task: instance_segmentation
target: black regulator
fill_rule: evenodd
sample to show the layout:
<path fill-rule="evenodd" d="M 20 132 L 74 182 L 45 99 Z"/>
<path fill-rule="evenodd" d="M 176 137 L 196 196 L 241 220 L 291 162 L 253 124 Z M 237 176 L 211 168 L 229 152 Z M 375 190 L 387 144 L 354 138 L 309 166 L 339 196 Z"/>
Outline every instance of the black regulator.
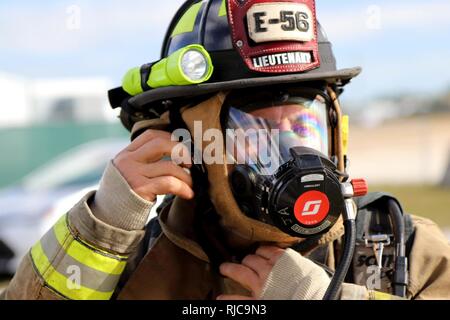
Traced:
<path fill-rule="evenodd" d="M 290 149 L 291 159 L 285 163 L 272 175 L 260 175 L 248 165 L 237 165 L 230 176 L 233 192 L 242 211 L 249 216 L 279 228 L 286 233 L 296 237 L 306 238 L 327 232 L 336 222 L 341 213 L 344 219 L 344 247 L 343 254 L 328 288 L 325 293 L 323 300 L 337 300 L 340 287 L 349 269 L 352 259 L 355 245 L 356 233 L 355 221 L 356 209 L 352 197 L 361 196 L 367 194 L 367 183 L 361 179 L 348 182 L 346 174 L 339 172 L 335 164 L 324 155 L 314 149 L 303 147 L 295 147 Z"/>
<path fill-rule="evenodd" d="M 336 165 L 323 154 L 313 149 L 304 147 L 295 147 L 290 149 L 291 159 L 285 163 L 272 175 L 260 175 L 248 165 L 237 165 L 230 176 L 233 193 L 242 211 L 248 216 L 277 227 L 284 232 L 292 236 L 304 238 L 327 232 L 335 223 L 341 214 L 347 211 L 345 199 L 358 195 L 365 194 L 365 183 L 358 184 L 358 180 L 354 180 L 350 183 L 346 182 L 340 182 L 339 178 L 345 174 L 338 172 Z"/>

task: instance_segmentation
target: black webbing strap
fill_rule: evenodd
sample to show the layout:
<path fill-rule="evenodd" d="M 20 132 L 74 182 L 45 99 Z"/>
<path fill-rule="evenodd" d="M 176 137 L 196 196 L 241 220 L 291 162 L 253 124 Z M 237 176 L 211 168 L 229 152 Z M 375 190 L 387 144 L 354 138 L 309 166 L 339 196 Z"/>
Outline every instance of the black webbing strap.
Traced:
<path fill-rule="evenodd" d="M 405 240 L 407 247 L 406 256 L 408 256 L 411 248 L 414 231 L 413 223 L 410 214 L 404 214 L 401 206 L 398 200 L 390 194 L 381 192 L 374 192 L 362 197 L 355 198 L 355 202 L 358 208 L 358 212 L 356 220 L 357 242 L 364 242 L 363 236 L 365 232 L 370 231 L 370 233 L 379 233 L 392 234 L 393 228 L 387 209 L 387 200 L 393 200 L 397 202 L 403 214 L 405 226 Z M 378 230 L 380 226 L 383 228 Z M 409 245 L 409 251 L 408 248 L 408 243 Z"/>
<path fill-rule="evenodd" d="M 148 63 L 141 66 L 140 70 L 141 82 L 141 86 L 144 92 L 145 91 L 151 90 L 151 87 L 147 84 L 150 75 L 152 66 L 155 64 L 154 62 L 152 63 Z"/>
<path fill-rule="evenodd" d="M 406 255 L 408 258 L 411 252 L 415 234 L 414 229 L 413 221 L 411 215 L 409 214 L 404 214 L 405 228 L 405 247 Z"/>
<path fill-rule="evenodd" d="M 383 244 L 389 245 L 394 248 L 394 265 L 389 265 L 389 272 L 393 272 L 389 278 L 392 288 L 392 293 L 397 296 L 405 297 L 408 284 L 408 259 L 412 247 L 414 231 L 412 220 L 410 215 L 404 213 L 398 200 L 389 194 L 379 192 L 368 194 L 367 196 L 357 199 L 358 213 L 356 221 L 357 231 L 357 245 L 365 247 L 373 246 L 374 250 L 382 254 Z M 354 261 L 359 261 L 362 256 L 354 256 Z M 381 263 L 380 258 L 377 263 Z M 355 252 L 363 252 L 358 250 Z"/>

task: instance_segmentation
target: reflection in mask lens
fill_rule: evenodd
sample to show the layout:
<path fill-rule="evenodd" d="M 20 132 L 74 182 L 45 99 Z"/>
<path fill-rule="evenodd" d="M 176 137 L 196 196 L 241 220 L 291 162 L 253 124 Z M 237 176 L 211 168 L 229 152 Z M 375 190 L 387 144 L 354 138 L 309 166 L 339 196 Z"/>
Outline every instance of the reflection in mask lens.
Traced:
<path fill-rule="evenodd" d="M 231 139 L 234 134 L 234 140 L 232 144 L 227 143 L 229 157 L 237 164 L 248 164 L 260 174 L 273 174 L 279 165 L 289 160 L 290 156 L 289 150 L 293 147 L 302 146 L 312 148 L 328 156 L 328 125 L 327 108 L 323 97 L 317 96 L 314 100 L 291 96 L 288 101 L 275 104 L 265 102 L 238 108 L 230 106 L 227 128 L 232 130 L 227 130 L 227 139 Z"/>

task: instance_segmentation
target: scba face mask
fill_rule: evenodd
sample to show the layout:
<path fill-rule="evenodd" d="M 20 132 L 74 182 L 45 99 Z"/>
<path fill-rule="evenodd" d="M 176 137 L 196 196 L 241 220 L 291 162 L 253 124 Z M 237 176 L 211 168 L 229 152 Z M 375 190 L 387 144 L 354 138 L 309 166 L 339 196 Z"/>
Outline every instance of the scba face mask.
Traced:
<path fill-rule="evenodd" d="M 253 96 L 254 101 L 250 96 L 243 99 L 248 101 L 230 102 L 227 127 L 235 131 L 237 143 L 234 157 L 237 163 L 244 164 L 245 157 L 249 158 L 245 164 L 249 164 L 257 172 L 264 175 L 273 174 L 280 161 L 286 161 L 290 156 L 290 148 L 300 146 L 312 148 L 326 155 L 330 154 L 329 145 L 329 124 L 328 109 L 326 99 L 318 90 L 285 91 L 281 90 Z M 247 145 L 243 144 L 243 135 L 250 141 Z"/>
<path fill-rule="evenodd" d="M 240 91 L 230 94 L 225 104 L 227 139 L 233 139 L 235 143 L 227 143 L 228 157 L 233 164 L 230 176 L 230 183 L 235 197 L 241 210 L 248 216 L 274 226 L 290 235 L 303 238 L 328 232 L 345 210 L 346 182 L 346 175 L 338 170 L 335 161 L 332 161 L 334 132 L 332 117 L 332 104 L 327 94 L 321 90 L 304 88 L 283 90 L 276 89 L 255 91 L 251 94 Z"/>

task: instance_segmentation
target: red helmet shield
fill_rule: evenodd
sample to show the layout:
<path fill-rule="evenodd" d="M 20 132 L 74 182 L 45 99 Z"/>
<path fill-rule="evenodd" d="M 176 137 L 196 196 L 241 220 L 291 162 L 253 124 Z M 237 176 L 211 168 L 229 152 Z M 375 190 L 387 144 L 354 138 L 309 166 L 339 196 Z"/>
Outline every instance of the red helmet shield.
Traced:
<path fill-rule="evenodd" d="M 249 68 L 254 71 L 269 73 L 292 73 L 309 71 L 320 66 L 318 46 L 315 0 L 228 0 L 228 18 L 231 29 L 233 44 Z"/>

